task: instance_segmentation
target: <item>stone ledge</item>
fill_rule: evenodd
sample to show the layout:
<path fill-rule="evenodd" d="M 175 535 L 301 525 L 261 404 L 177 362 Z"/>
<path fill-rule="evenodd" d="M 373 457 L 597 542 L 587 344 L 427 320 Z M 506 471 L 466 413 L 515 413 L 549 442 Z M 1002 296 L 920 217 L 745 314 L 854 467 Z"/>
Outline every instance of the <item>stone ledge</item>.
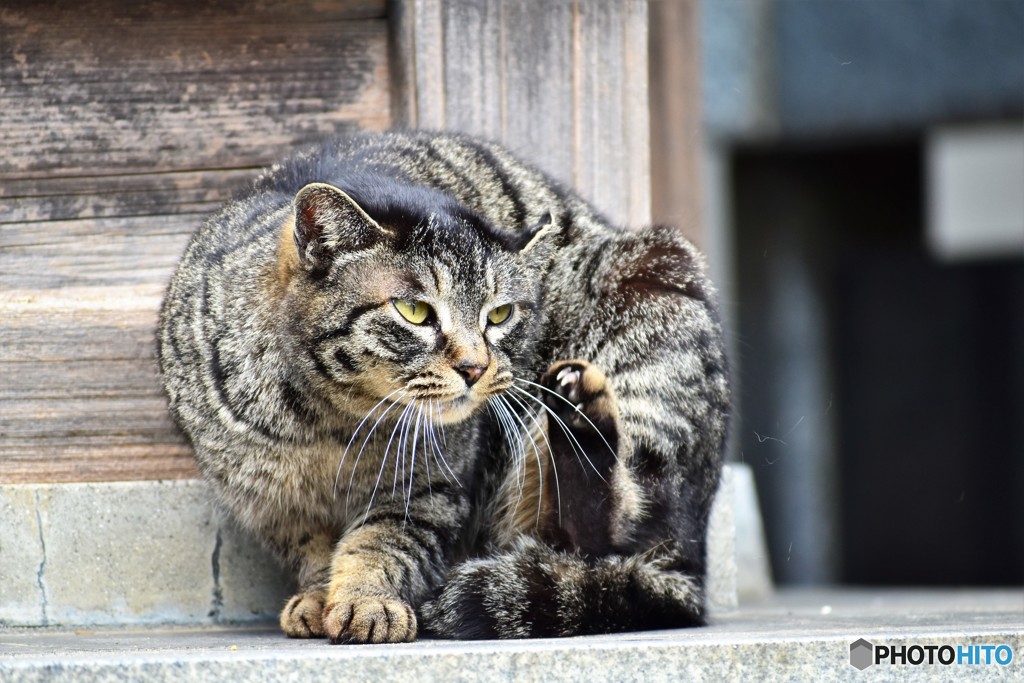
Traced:
<path fill-rule="evenodd" d="M 0 626 L 69 626 L 238 623 L 273 618 L 293 589 L 290 581 L 258 543 L 234 527 L 212 504 L 207 486 L 198 480 L 106 483 L 11 485 L 0 486 L 0 597 Z M 738 583 L 763 593 L 770 588 L 750 470 L 735 464 L 726 468 L 709 529 L 709 604 L 714 612 L 735 609 Z M 752 549 L 736 548 L 737 522 L 745 527 L 738 536 Z"/>
<path fill-rule="evenodd" d="M 695 629 L 558 639 L 496 642 L 419 641 L 411 644 L 376 646 L 330 646 L 321 640 L 288 640 L 271 627 L 123 629 L 69 632 L 46 629 L 0 631 L 0 680 L 10 683 L 70 680 L 80 682 L 118 680 L 177 681 L 234 681 L 319 680 L 333 676 L 353 680 L 607 680 L 611 681 L 730 680 L 963 680 L 980 681 L 1019 680 L 1024 667 L 1024 589 L 993 591 L 814 591 L 786 592 L 713 618 L 711 626 Z M 876 645 L 1008 645 L 1014 651 L 1011 665 L 907 666 L 876 665 L 862 672 L 849 665 L 850 644 L 863 637 Z"/>

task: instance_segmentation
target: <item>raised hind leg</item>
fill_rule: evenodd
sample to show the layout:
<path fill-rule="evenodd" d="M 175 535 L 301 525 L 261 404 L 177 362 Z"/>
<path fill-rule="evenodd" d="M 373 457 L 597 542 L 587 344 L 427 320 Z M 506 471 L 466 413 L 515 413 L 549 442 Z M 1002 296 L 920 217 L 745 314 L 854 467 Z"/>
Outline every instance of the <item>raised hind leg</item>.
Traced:
<path fill-rule="evenodd" d="M 636 486 L 618 454 L 620 440 L 617 403 L 613 389 L 601 369 L 585 360 L 576 359 L 554 362 L 540 380 L 548 415 L 547 443 L 550 449 L 551 465 L 560 481 L 558 506 L 553 517 L 541 526 L 541 537 L 555 547 L 598 557 L 614 552 L 616 519 L 623 514 L 623 510 L 638 503 Z"/>

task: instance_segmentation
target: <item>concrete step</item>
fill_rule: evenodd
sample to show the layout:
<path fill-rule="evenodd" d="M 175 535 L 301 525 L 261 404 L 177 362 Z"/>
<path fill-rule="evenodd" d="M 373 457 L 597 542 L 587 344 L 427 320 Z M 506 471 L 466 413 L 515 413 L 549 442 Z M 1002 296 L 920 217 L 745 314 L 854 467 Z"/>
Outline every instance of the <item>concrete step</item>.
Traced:
<path fill-rule="evenodd" d="M 71 630 L 29 629 L 0 631 L 0 679 L 6 683 L 73 680 L 77 683 L 118 680 L 173 681 L 294 681 L 339 679 L 361 681 L 505 680 L 510 681 L 722 681 L 864 681 L 868 680 L 1017 681 L 1024 679 L 1024 589 L 994 591 L 784 591 L 762 601 L 717 614 L 708 628 L 546 640 L 502 642 L 419 641 L 411 644 L 375 646 L 331 646 L 321 640 L 288 640 L 271 625 L 223 627 Z M 911 664 L 885 657 L 861 670 L 851 665 L 851 645 L 860 653 L 901 652 L 912 660 L 929 647 L 937 660 L 946 651 L 961 659 L 948 665 L 939 662 Z"/>
<path fill-rule="evenodd" d="M 291 581 L 256 542 L 229 522 L 212 504 L 208 487 L 198 480 L 101 483 L 0 485 L 0 626 L 103 626 L 157 624 L 208 625 L 263 620 L 274 617 L 293 589 Z M 747 596 L 766 595 L 770 582 L 751 472 L 743 464 L 726 467 L 709 530 L 709 603 L 713 610 L 735 609 L 739 588 Z"/>

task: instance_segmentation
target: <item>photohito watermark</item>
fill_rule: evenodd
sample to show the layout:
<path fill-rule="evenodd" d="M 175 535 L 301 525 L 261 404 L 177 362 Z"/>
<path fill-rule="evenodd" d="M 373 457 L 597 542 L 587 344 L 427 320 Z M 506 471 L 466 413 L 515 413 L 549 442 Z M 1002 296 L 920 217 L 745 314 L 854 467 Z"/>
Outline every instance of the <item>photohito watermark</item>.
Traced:
<path fill-rule="evenodd" d="M 896 645 L 875 645 L 862 638 L 850 644 L 850 664 L 859 670 L 863 670 L 873 665 L 906 666 L 934 665 L 949 666 L 977 666 L 982 665 L 1007 666 L 1014 660 L 1014 652 L 1011 646 L 1004 644 L 956 645 L 953 644 L 933 645 L 902 644 Z"/>

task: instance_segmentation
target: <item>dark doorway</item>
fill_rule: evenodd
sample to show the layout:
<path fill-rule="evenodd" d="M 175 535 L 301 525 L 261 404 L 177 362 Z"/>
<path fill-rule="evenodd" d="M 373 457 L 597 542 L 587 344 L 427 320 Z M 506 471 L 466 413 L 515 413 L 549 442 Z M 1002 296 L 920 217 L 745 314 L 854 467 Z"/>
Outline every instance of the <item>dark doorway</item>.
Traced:
<path fill-rule="evenodd" d="M 897 585 L 1017 585 L 1024 577 L 1024 263 L 1019 259 L 946 264 L 935 260 L 926 249 L 922 149 L 917 140 L 825 147 L 742 149 L 733 156 L 740 388 L 736 437 L 740 456 L 753 467 L 758 481 L 775 575 L 780 583 L 840 582 Z"/>

